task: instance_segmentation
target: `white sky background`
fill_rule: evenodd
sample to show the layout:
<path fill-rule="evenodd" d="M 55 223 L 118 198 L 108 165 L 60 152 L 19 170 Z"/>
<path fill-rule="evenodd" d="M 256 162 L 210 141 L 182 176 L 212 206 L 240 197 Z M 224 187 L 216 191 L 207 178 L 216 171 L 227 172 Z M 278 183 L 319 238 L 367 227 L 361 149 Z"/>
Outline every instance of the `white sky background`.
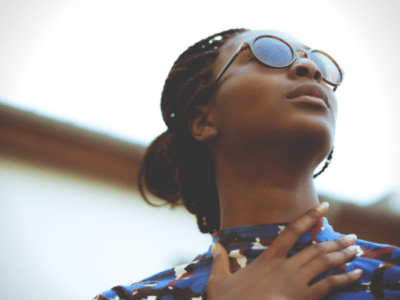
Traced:
<path fill-rule="evenodd" d="M 147 144 L 165 129 L 159 108 L 160 96 L 165 79 L 174 61 L 188 46 L 214 33 L 231 28 L 244 27 L 252 29 L 272 28 L 289 33 L 311 47 L 322 49 L 334 57 L 345 71 L 345 81 L 337 90 L 339 110 L 334 156 L 331 166 L 315 181 L 319 191 L 361 203 L 371 202 L 388 193 L 400 189 L 400 140 L 398 115 L 400 111 L 399 87 L 400 77 L 400 1 L 391 0 L 279 1 L 143 1 L 115 0 L 111 1 L 93 0 L 0 0 L 0 101 L 73 123 L 131 141 Z"/>

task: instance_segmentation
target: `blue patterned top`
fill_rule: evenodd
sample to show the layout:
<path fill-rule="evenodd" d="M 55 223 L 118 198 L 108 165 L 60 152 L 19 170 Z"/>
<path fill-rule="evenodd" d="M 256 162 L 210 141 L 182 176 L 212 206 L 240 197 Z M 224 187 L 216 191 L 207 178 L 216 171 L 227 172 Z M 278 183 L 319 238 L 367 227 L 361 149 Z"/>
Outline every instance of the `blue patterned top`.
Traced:
<path fill-rule="evenodd" d="M 346 263 L 329 271 L 315 279 L 315 282 L 332 274 L 339 274 L 359 268 L 363 269 L 363 274 L 357 282 L 328 295 L 323 299 L 346 299 L 350 300 L 359 299 L 367 300 L 388 299 L 395 299 L 400 300 L 400 248 L 388 245 L 378 244 L 361 240 L 357 240 L 355 244 L 358 248 L 357 255 Z M 117 286 L 95 297 L 94 299 L 101 300 L 107 299 L 111 300 L 124 299 L 140 300 L 144 299 L 151 300 L 197 300 L 206 299 L 206 284 L 210 273 L 212 260 L 211 245 L 207 252 L 198 256 L 191 262 L 162 272 L 130 285 L 122 286 Z M 230 269 L 232 273 L 250 263 L 268 247 L 284 228 L 287 224 L 262 224 L 228 228 L 213 233 L 213 243 L 219 242 L 227 249 L 230 259 Z M 312 244 L 336 239 L 342 235 L 335 232 L 324 217 L 309 231 L 304 234 L 296 243 L 289 253 L 290 256 Z"/>

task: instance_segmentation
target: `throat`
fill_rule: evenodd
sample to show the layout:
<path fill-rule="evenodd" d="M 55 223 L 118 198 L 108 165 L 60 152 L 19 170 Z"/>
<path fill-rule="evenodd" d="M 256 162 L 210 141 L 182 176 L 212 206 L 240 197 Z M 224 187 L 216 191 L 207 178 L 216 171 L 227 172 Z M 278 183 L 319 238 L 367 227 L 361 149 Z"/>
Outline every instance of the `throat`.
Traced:
<path fill-rule="evenodd" d="M 280 181 L 268 180 L 256 180 L 251 182 L 237 178 L 239 180 L 226 181 L 217 183 L 221 212 L 221 229 L 230 227 L 263 224 L 287 223 L 292 221 L 307 211 L 318 205 L 319 201 L 315 189 L 312 177 L 307 180 L 292 183 Z"/>

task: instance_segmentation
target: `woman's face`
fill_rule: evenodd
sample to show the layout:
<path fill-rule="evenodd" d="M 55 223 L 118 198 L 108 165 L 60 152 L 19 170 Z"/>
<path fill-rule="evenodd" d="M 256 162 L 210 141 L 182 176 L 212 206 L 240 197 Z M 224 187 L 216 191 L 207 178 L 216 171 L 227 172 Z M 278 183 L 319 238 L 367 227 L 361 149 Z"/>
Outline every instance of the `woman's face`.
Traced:
<path fill-rule="evenodd" d="M 334 93 L 331 88 L 322 81 L 320 72 L 314 62 L 304 57 L 300 57 L 289 67 L 282 69 L 275 69 L 263 65 L 256 60 L 250 50 L 243 50 L 217 83 L 217 89 L 212 102 L 214 106 L 215 120 L 219 133 L 220 143 L 243 153 L 243 148 L 264 146 L 297 141 L 301 143 L 307 142 L 324 145 L 321 155 L 321 160 L 328 154 L 333 144 L 337 111 L 337 101 Z M 289 35 L 280 32 L 269 30 L 257 30 L 243 33 L 234 38 L 222 47 L 219 55 L 212 66 L 214 79 L 241 44 L 252 36 L 262 34 L 271 34 L 282 38 L 293 46 L 308 48 L 307 46 Z M 325 105 L 313 103 L 312 94 L 321 96 L 321 90 L 324 95 Z"/>

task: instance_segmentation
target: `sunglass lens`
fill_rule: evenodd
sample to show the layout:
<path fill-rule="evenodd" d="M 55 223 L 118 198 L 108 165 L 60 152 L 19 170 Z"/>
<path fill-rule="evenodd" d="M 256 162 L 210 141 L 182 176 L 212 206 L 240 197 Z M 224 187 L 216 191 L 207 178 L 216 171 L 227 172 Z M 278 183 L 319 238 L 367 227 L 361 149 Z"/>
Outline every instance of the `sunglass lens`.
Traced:
<path fill-rule="evenodd" d="M 291 48 L 284 42 L 276 38 L 272 37 L 262 37 L 253 42 L 253 53 L 259 61 L 269 66 L 278 68 L 287 66 L 291 64 L 293 60 L 294 54 Z"/>
<path fill-rule="evenodd" d="M 339 84 L 341 81 L 341 74 L 336 64 L 326 55 L 320 52 L 312 52 L 311 55 L 311 60 L 312 60 L 316 63 L 320 70 L 324 79 L 330 83 L 335 84 Z"/>

